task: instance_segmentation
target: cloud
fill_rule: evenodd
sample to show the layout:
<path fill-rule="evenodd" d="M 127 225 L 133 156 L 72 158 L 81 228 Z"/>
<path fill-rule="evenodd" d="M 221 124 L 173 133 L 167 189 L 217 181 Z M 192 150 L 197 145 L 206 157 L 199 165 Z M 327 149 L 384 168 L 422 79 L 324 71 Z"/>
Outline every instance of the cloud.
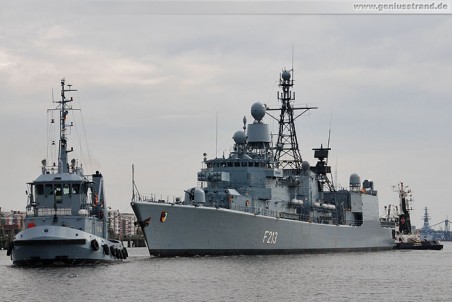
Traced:
<path fill-rule="evenodd" d="M 124 209 L 129 200 L 130 165 L 136 163 L 136 178 L 143 192 L 180 196 L 184 189 L 195 184 L 203 151 L 213 157 L 217 148 L 220 156 L 232 146 L 232 134 L 241 128 L 244 114 L 251 123 L 250 107 L 257 99 L 275 108 L 278 76 L 282 68 L 292 66 L 292 45 L 294 58 L 296 102 L 320 107 L 296 121 L 303 158 L 313 161 L 311 149 L 326 143 L 332 113 L 332 167 L 337 165 L 340 184 L 347 185 L 349 174 L 356 172 L 375 181 L 380 193 L 380 206 L 397 199 L 390 187 L 404 179 L 420 197 L 415 217 L 420 218 L 424 204 L 432 208 L 431 216 L 440 221 L 447 206 L 440 194 L 451 169 L 447 155 L 452 149 L 449 136 L 452 89 L 450 85 L 452 46 L 450 35 L 452 22 L 445 16 L 170 16 L 139 14 L 113 14 L 107 8 L 103 13 L 99 0 L 92 9 L 80 4 L 63 11 L 51 4 L 45 11 L 44 5 L 31 2 L 27 7 L 5 5 L 0 18 L 0 91 L 2 130 L 0 139 L 4 142 L 20 136 L 19 141 L 2 152 L 2 157 L 9 159 L 0 179 L 8 188 L 2 208 L 18 209 L 24 184 L 37 176 L 40 161 L 45 155 L 46 109 L 51 106 L 52 88 L 55 97 L 59 96 L 59 80 L 64 77 L 79 91 L 73 95 L 82 109 L 94 169 L 101 169 L 106 178 L 109 200 L 114 208 Z M 425 184 L 432 174 L 436 180 Z M 17 18 L 18 12 L 23 12 L 23 18 Z M 215 129 L 217 114 L 219 127 Z"/>

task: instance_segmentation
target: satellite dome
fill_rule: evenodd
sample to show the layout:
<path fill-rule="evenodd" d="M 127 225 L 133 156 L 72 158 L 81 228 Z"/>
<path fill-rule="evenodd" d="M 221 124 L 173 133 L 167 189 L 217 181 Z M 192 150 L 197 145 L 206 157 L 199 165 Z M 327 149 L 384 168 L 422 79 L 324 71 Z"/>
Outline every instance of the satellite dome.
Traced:
<path fill-rule="evenodd" d="M 265 116 L 266 110 L 265 112 L 265 107 L 262 103 L 258 102 L 255 102 L 251 107 L 251 114 L 255 120 L 260 121 Z"/>
<path fill-rule="evenodd" d="M 282 73 L 282 79 L 286 81 L 290 80 L 291 76 L 290 72 L 286 70 L 285 69 Z"/>
<path fill-rule="evenodd" d="M 353 186 L 360 186 L 360 178 L 358 174 L 354 173 L 350 175 L 350 185 Z"/>
<path fill-rule="evenodd" d="M 244 132 L 239 130 L 234 133 L 233 138 L 236 144 L 245 144 L 246 142 L 246 136 Z"/>
<path fill-rule="evenodd" d="M 308 171 L 310 169 L 310 165 L 308 161 L 303 161 L 302 164 L 302 170 L 304 171 Z"/>

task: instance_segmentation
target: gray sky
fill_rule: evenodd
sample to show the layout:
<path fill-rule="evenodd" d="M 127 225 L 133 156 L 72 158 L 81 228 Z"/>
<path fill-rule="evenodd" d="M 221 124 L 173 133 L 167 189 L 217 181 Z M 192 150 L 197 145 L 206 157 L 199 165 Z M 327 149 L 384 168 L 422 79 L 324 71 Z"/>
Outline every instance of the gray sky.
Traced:
<path fill-rule="evenodd" d="M 47 153 L 47 109 L 51 108 L 52 90 L 58 98 L 60 78 L 64 78 L 78 90 L 73 96 L 80 101 L 89 149 L 81 156 L 77 151 L 70 155 L 82 159 L 87 172 L 101 171 L 105 177 L 107 200 L 112 208 L 130 212 L 131 184 L 131 165 L 135 164 L 135 179 L 143 195 L 182 196 L 183 190 L 196 185 L 196 174 L 200 167 L 203 152 L 215 157 L 215 120 L 218 112 L 218 155 L 228 154 L 234 132 L 241 129 L 244 114 L 251 122 L 250 107 L 257 100 L 275 108 L 278 76 L 282 68 L 291 66 L 292 44 L 294 52 L 296 104 L 320 107 L 296 122 L 303 159 L 314 163 L 312 148 L 327 143 L 330 118 L 332 122 L 330 162 L 341 186 L 348 186 L 349 174 L 357 172 L 363 179 L 372 179 L 379 192 L 381 206 L 399 201 L 391 188 L 401 180 L 413 190 L 414 204 L 413 221 L 420 228 L 424 206 L 429 208 L 433 223 L 452 217 L 450 186 L 452 178 L 452 120 L 450 116 L 452 112 L 452 20 L 451 16 L 288 15 L 153 15 L 146 9 L 140 13 L 138 0 L 131 11 L 125 3 L 125 12 L 105 1 L 93 1 L 89 6 L 65 4 L 59 1 L 46 1 L 47 5 L 33 1 L 3 3 L 0 13 L 0 152 L 3 163 L 0 173 L 1 210 L 24 210 L 26 203 L 26 183 L 35 179 L 40 173 L 40 163 Z M 69 144 L 79 151 L 78 138 L 74 131 Z"/>

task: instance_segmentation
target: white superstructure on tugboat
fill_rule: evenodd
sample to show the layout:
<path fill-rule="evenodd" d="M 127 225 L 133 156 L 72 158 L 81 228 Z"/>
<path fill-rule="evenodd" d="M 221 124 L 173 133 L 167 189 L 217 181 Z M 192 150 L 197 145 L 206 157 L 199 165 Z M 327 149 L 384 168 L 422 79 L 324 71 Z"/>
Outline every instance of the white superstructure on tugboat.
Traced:
<path fill-rule="evenodd" d="M 73 124 L 67 122 L 68 115 L 73 109 L 71 105 L 73 98 L 67 99 L 65 94 L 75 90 L 62 79 L 61 84 L 61 101 L 56 101 L 57 107 L 53 110 L 59 114 L 59 131 L 58 162 L 48 165 L 47 160 L 42 160 L 42 174 L 35 180 L 29 184 L 28 200 L 24 222 L 25 229 L 18 233 L 11 244 L 8 252 L 14 264 L 19 265 L 64 264 L 90 263 L 118 261 L 127 258 L 127 250 L 120 241 L 108 239 L 108 219 L 103 178 L 102 174 L 97 171 L 92 175 L 85 175 L 82 168 L 75 158 L 68 162 L 68 154 L 74 150 L 68 147 L 67 137 Z"/>
<path fill-rule="evenodd" d="M 205 155 L 202 169 L 198 174 L 199 187 L 186 189 L 184 201 L 169 203 L 133 198 L 131 205 L 143 230 L 150 254 L 158 256 L 175 256 L 296 253 L 340 251 L 367 251 L 393 249 L 392 228 L 385 228 L 380 225 L 377 193 L 372 182 L 367 180 L 362 183 L 357 173 L 350 176 L 350 189 L 337 189 L 328 176 L 332 173 L 327 160 L 330 147 L 313 149 L 317 163 L 313 166 L 301 159 L 295 128 L 294 120 L 314 107 L 294 107 L 294 94 L 291 90 L 293 83 L 293 70 L 283 70 L 280 76 L 280 86 L 282 90 L 277 96 L 281 104 L 280 108 L 272 109 L 260 103 L 253 104 L 250 111 L 254 121 L 248 125 L 244 117 L 242 130 L 235 132 L 233 150 L 228 157 L 209 159 Z M 278 142 L 273 146 L 269 126 L 262 120 L 267 115 L 279 122 Z M 270 114 L 274 111 L 279 114 L 275 117 Z"/>

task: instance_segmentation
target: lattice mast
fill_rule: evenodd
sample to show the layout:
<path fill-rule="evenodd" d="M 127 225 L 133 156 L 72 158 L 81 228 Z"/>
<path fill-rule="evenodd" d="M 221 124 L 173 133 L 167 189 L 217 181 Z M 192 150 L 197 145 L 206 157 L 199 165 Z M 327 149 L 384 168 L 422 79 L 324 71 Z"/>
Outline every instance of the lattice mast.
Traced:
<path fill-rule="evenodd" d="M 293 69 L 287 71 L 285 68 L 280 75 L 279 87 L 280 85 L 282 91 L 278 91 L 277 97 L 281 104 L 281 108 L 276 109 L 265 108 L 269 111 L 276 110 L 280 111 L 280 115 L 279 119 L 272 116 L 274 119 L 278 120 L 279 124 L 278 138 L 276 142 L 274 159 L 277 167 L 291 169 L 299 171 L 301 168 L 302 159 L 299 148 L 294 121 L 303 114 L 311 109 L 317 109 L 317 107 L 301 107 L 297 108 L 293 106 L 293 102 L 295 99 L 295 92 L 290 91 L 294 85 L 293 76 Z M 294 117 L 295 110 L 302 110 L 302 112 Z"/>

